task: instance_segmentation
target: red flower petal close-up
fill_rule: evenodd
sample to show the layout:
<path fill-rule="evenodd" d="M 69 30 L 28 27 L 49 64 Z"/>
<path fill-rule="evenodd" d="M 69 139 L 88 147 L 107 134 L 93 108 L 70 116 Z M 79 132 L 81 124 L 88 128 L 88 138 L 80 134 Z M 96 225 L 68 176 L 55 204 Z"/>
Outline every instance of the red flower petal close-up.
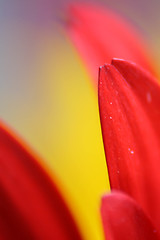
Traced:
<path fill-rule="evenodd" d="M 70 17 L 70 22 L 69 20 L 67 31 L 72 41 L 85 62 L 89 70 L 90 74 L 97 84 L 97 73 L 99 66 L 105 63 L 105 62 L 110 63 L 113 57 L 122 58 L 133 61 L 152 72 L 154 71 L 151 65 L 151 61 L 148 54 L 146 45 L 136 30 L 121 17 L 117 14 L 113 13 L 111 10 L 94 5 L 85 4 L 81 5 L 76 4 L 71 6 L 69 11 Z"/>
<path fill-rule="evenodd" d="M 157 231 L 150 220 L 145 214 L 142 209 L 138 206 L 134 200 L 126 195 L 119 192 L 114 192 L 113 190 L 112 194 L 105 195 L 102 199 L 102 204 L 101 211 L 106 240 L 142 240 L 156 240 L 160 239 L 160 236 L 159 236 Z"/>
<path fill-rule="evenodd" d="M 66 240 L 75 239 L 80 240 L 81 239 L 79 232 L 67 206 L 60 193 L 56 185 L 49 177 L 40 165 L 37 158 L 28 150 L 26 148 L 8 128 L 1 123 L 0 130 L 0 204 L 0 239 L 49 239 Z"/>
<path fill-rule="evenodd" d="M 0 239 L 5 240 L 37 239 L 44 240 L 52 239 L 59 240 L 110 240 L 160 240 L 160 86 L 158 82 L 158 70 L 156 71 L 156 57 L 154 63 L 151 54 L 156 51 L 153 47 L 151 34 L 156 35 L 155 27 L 156 11 L 151 11 L 142 0 L 142 4 L 128 0 L 116 2 L 114 10 L 114 1 L 108 1 L 108 6 L 85 3 L 76 3 L 70 4 L 66 1 L 33 1 L 34 3 L 15 1 L 11 4 L 7 0 L 2 6 L 2 50 L 1 58 L 2 62 L 1 75 L 3 82 L 1 90 L 2 100 L 2 121 L 0 121 Z M 146 37 L 145 41 L 139 32 L 140 28 Z M 147 18 L 141 22 L 140 17 L 145 17 L 145 10 Z M 135 14 L 134 7 L 141 15 Z M 61 13 L 64 18 L 60 19 Z"/>
<path fill-rule="evenodd" d="M 152 220 L 157 230 L 160 228 L 160 209 L 159 205 L 160 199 L 160 177 L 159 173 L 160 165 L 160 128 L 159 124 L 160 118 L 160 87 L 158 83 L 150 74 L 150 73 L 133 63 L 124 60 L 114 59 L 111 64 L 107 64 L 100 68 L 99 83 L 99 98 L 100 114 L 104 144 L 110 180 L 111 185 L 111 189 L 121 190 L 132 197 Z"/>

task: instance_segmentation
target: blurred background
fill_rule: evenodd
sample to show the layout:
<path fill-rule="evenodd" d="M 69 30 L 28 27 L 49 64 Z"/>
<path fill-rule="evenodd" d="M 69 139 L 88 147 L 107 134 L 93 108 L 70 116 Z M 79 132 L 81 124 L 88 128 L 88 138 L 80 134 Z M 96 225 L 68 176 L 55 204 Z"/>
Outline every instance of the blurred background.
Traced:
<path fill-rule="evenodd" d="M 59 185 L 76 219 L 83 234 L 86 239 L 103 239 L 103 235 L 99 213 L 100 199 L 103 193 L 109 191 L 109 185 L 102 141 L 98 110 L 97 94 L 89 74 L 74 45 L 65 31 L 65 19 L 68 19 L 67 11 L 68 7 L 73 1 L 65 0 L 53 1 L 55 0 L 0 0 L 0 109 L 1 119 L 11 126 L 31 147 L 35 151 L 43 158 L 42 163 L 52 177 L 56 176 Z M 160 4 L 159 0 L 148 1 L 144 0 L 139 1 L 137 0 L 105 0 L 93 1 L 75 1 L 74 4 L 79 3 L 94 3 L 110 9 L 119 14 L 134 26 L 142 35 L 146 41 L 156 70 L 160 77 L 160 35 L 159 26 L 160 18 L 159 14 Z"/>

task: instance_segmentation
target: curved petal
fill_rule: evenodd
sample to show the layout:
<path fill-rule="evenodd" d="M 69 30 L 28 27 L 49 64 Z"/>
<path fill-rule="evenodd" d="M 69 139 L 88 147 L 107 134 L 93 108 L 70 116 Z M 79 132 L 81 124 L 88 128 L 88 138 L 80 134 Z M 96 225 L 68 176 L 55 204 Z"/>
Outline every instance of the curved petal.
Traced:
<path fill-rule="evenodd" d="M 159 124 L 160 120 L 160 87 L 150 74 L 133 63 L 122 60 L 114 60 L 111 65 L 106 65 L 100 70 L 99 91 L 99 98 L 100 114 L 102 127 L 102 131 L 107 162 L 110 180 L 112 189 L 118 189 L 127 193 L 133 197 L 149 215 L 153 220 L 158 229 L 160 226 L 160 203 L 160 177 L 159 173 L 160 169 L 160 128 Z"/>
<path fill-rule="evenodd" d="M 23 145 L 10 133 L 8 129 L 1 124 L 0 129 L 0 213 L 0 238 L 3 239 L 61 239 L 59 240 L 81 239 L 80 235 L 69 211 L 56 186 L 50 179 L 48 176 L 38 163 L 33 155 L 25 149 Z"/>
<path fill-rule="evenodd" d="M 90 71 L 92 76 L 97 84 L 97 77 L 98 67 L 105 62 L 110 63 L 111 59 L 115 57 L 118 58 L 122 58 L 136 62 L 148 70 L 153 71 L 146 50 L 145 45 L 139 35 L 132 26 L 131 26 L 122 18 L 115 14 L 111 11 L 99 6 L 86 4 L 81 5 L 77 4 L 71 6 L 69 14 L 70 16 L 70 20 L 68 26 L 67 31 L 71 39 L 78 50 Z"/>
<path fill-rule="evenodd" d="M 145 214 L 141 208 L 139 207 L 135 201 L 126 195 L 119 192 L 114 192 L 111 194 L 107 195 L 102 198 L 101 208 L 101 212 L 106 240 L 142 240 L 156 240 L 160 239 L 159 233 L 157 231 L 150 220 Z"/>

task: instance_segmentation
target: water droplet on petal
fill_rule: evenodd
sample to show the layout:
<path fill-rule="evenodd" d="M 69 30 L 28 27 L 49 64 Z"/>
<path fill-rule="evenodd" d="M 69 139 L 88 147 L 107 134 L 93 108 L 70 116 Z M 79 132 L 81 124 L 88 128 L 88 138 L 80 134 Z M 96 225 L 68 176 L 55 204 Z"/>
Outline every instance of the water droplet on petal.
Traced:
<path fill-rule="evenodd" d="M 131 148 L 128 148 L 128 150 L 131 154 L 135 154 L 134 153 L 133 149 L 132 151 Z"/>

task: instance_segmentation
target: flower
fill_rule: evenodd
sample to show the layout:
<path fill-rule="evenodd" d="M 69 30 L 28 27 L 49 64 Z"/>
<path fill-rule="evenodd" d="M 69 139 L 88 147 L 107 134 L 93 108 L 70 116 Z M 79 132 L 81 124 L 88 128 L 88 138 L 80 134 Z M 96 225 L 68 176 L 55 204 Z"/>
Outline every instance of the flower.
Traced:
<path fill-rule="evenodd" d="M 101 209 L 104 228 L 106 239 L 107 240 L 123 240 L 121 239 L 128 240 L 128 239 L 135 240 L 140 240 L 138 239 L 145 240 L 156 240 L 160 239 L 157 231 L 150 220 L 143 211 L 140 207 L 133 199 L 126 195 L 121 192 L 116 192 L 112 191 L 112 193 L 107 195 L 103 197 L 102 202 L 102 207 Z"/>
<path fill-rule="evenodd" d="M 111 64 L 107 64 L 100 68 L 99 85 L 99 98 L 100 114 L 104 144 L 109 174 L 111 189 L 121 191 L 123 194 L 117 192 L 105 197 L 102 201 L 102 215 L 107 239 L 160 239 L 159 231 L 160 223 L 160 211 L 159 207 L 160 197 L 160 177 L 159 173 L 160 165 L 160 129 L 159 125 L 160 117 L 160 87 L 157 80 L 147 71 L 132 62 L 118 59 L 114 59 Z"/>
<path fill-rule="evenodd" d="M 114 22 L 112 13 L 105 14 L 105 10 L 99 9 L 92 7 L 92 11 L 88 14 L 90 6 L 77 8 L 76 7 L 71 10 L 73 17 L 73 22 L 69 30 L 71 38 L 90 70 L 90 74 L 96 82 L 96 70 L 99 65 L 104 62 L 109 62 L 113 56 L 127 59 L 136 62 L 136 64 L 126 61 L 116 59 L 112 61 L 112 65 L 108 64 L 100 69 L 99 92 L 99 99 L 102 130 L 110 181 L 112 190 L 121 190 L 123 193 L 116 192 L 103 198 L 102 203 L 102 215 L 105 231 L 106 239 L 159 239 L 159 235 L 157 231 L 159 219 L 159 181 L 159 143 L 159 115 L 160 97 L 159 86 L 150 74 L 137 65 L 138 64 L 153 73 L 154 73 L 147 59 L 142 47 L 133 31 L 126 31 L 126 26 L 124 22 L 120 20 Z M 131 52 L 123 48 L 123 46 L 131 46 L 133 51 Z M 98 26 L 98 31 L 92 23 L 95 19 Z M 111 35 L 108 37 L 108 28 Z M 117 33 L 119 33 L 119 37 L 116 39 Z M 150 172 L 156 173 L 151 176 Z M 129 194 L 132 198 L 128 197 Z M 117 19 L 117 15 L 114 19 Z"/>
<path fill-rule="evenodd" d="M 62 197 L 57 186 L 57 182 L 54 183 L 39 163 L 37 156 L 35 156 L 21 140 L 17 138 L 13 132 L 1 123 L 0 130 L 0 191 L 0 235 L 1 239 L 48 239 L 67 240 L 74 239 L 78 240 L 82 239 L 74 221 L 63 198 Z"/>
<path fill-rule="evenodd" d="M 76 47 L 83 60 L 86 64 L 87 68 L 89 71 L 90 75 L 97 85 L 97 70 L 99 66 L 105 63 L 110 63 L 113 57 L 121 58 L 135 62 L 145 68 L 154 73 L 151 58 L 147 52 L 147 48 L 146 45 L 137 32 L 134 28 L 127 23 L 123 18 L 109 10 L 96 5 L 84 4 L 77 4 L 70 7 L 70 21 L 67 30 L 72 41 Z"/>
<path fill-rule="evenodd" d="M 69 189 L 69 197 L 63 191 L 63 195 L 70 200 L 70 209 L 73 205 L 77 223 L 79 220 L 79 226 L 84 226 L 86 233 L 85 237 L 89 239 L 97 239 L 102 237 L 99 220 L 99 215 L 97 210 L 99 197 L 103 189 L 107 189 L 107 174 L 104 168 L 103 159 L 103 152 L 100 139 L 99 122 L 96 104 L 96 99 L 91 87 L 84 79 L 84 70 L 78 74 L 74 62 L 70 72 L 73 72 L 74 77 L 71 81 L 67 66 L 68 58 L 60 46 L 57 51 L 62 55 L 60 63 L 60 68 L 57 70 L 58 74 L 63 73 L 64 74 L 61 82 L 52 80 L 55 75 L 53 71 L 53 65 L 57 63 L 57 59 L 54 63 L 52 56 L 55 55 L 56 50 L 48 47 L 48 45 L 53 47 L 53 41 L 44 36 L 49 32 L 45 31 L 40 36 L 38 31 L 38 38 L 47 43 L 47 52 L 43 46 L 41 54 L 44 59 L 41 66 L 46 67 L 44 72 L 40 73 L 40 79 L 44 84 L 44 80 L 49 79 L 48 83 L 47 100 L 52 96 L 57 94 L 56 89 L 57 85 L 60 93 L 54 102 L 58 110 L 51 113 L 53 106 L 49 100 L 49 104 L 42 103 L 39 112 L 36 104 L 36 111 L 30 112 L 30 107 L 28 113 L 22 103 L 23 111 L 24 119 L 28 119 L 28 116 L 36 115 L 34 122 L 37 131 L 34 130 L 33 125 L 29 128 L 20 125 L 18 121 L 14 121 L 16 127 L 33 147 L 39 150 L 48 162 L 49 168 L 46 167 L 47 163 L 39 160 L 47 170 L 52 174 L 53 182 L 55 179 L 52 169 L 54 169 L 65 183 L 65 187 Z M 110 41 L 110 46 L 107 51 L 112 50 L 117 57 L 126 57 L 120 54 L 125 52 L 128 56 L 132 56 L 130 60 L 134 60 L 148 69 L 152 69 L 144 51 L 142 46 L 137 43 L 137 37 L 130 31 L 131 35 L 128 40 L 128 34 L 122 37 L 121 31 L 118 31 L 122 23 L 123 33 L 127 33 L 129 27 L 123 24 L 119 18 L 112 14 L 109 18 L 111 22 L 118 21 L 119 23 L 113 35 L 113 40 L 117 39 L 113 48 L 113 41 Z M 104 44 L 99 44 L 93 41 L 90 47 L 86 38 L 87 48 L 84 47 L 84 54 L 88 50 L 88 59 L 85 66 L 91 62 L 90 66 L 92 79 L 96 79 L 97 69 L 95 68 L 103 62 L 96 62 L 96 65 L 92 64 L 94 58 L 104 62 L 104 55 L 98 55 L 98 53 L 103 53 L 104 49 L 108 46 L 108 42 L 104 43 L 104 38 L 107 38 L 106 34 L 108 32 L 111 37 L 112 27 L 106 32 L 102 29 L 98 35 L 91 35 L 90 40 L 99 38 Z M 106 21 L 106 12 L 99 10 L 96 15 L 96 7 L 80 6 L 80 12 L 84 10 L 85 15 L 75 15 L 74 19 L 86 16 L 92 12 L 95 20 L 101 19 L 100 22 L 106 24 L 102 20 Z M 120 38 L 122 43 L 127 40 L 123 46 L 123 50 L 118 56 L 117 53 L 119 46 Z M 53 133 L 46 143 L 43 138 L 46 132 Z M 90 26 L 86 25 L 85 34 L 90 32 Z M 17 105 L 22 102 L 18 99 L 16 107 L 14 109 L 18 114 Z M 64 210 L 70 220 L 71 217 L 68 210 Z M 83 28 L 88 21 L 88 18 L 83 20 Z M 81 35 L 76 39 L 84 39 Z M 81 168 L 81 172 L 79 179 L 77 173 L 79 173 Z M 130 47 L 130 40 L 134 49 Z M 27 101 L 25 106 L 31 105 Z M 64 228 L 63 222 L 59 225 Z M 74 226 L 74 221 L 71 221 L 71 225 Z M 62 111 L 60 111 L 63 98 Z M 53 117 L 58 120 L 53 122 Z M 82 28 L 77 30 L 81 33 Z M 76 26 L 74 20 L 74 31 Z M 32 232 L 34 230 L 39 231 L 33 227 Z M 49 120 L 43 117 L 48 116 Z M 39 144 L 39 137 L 42 140 Z M 75 76 L 79 81 L 75 81 Z M 57 128 L 58 121 L 60 127 Z M 30 180 L 30 170 L 28 176 Z M 66 204 L 61 206 L 65 208 Z M 111 52 L 110 58 L 113 57 Z M 44 172 L 41 174 L 46 176 Z M 52 127 L 48 128 L 49 124 Z M 46 89 L 42 87 L 43 91 Z"/>
<path fill-rule="evenodd" d="M 99 95 L 100 113 L 101 117 L 102 131 L 104 138 L 105 151 L 108 164 L 109 176 L 112 189 L 120 190 L 131 195 L 135 199 L 140 198 L 140 208 L 149 210 L 150 206 L 146 206 L 146 201 L 151 200 L 150 194 L 155 201 L 157 192 L 153 187 L 157 182 L 151 184 L 153 178 L 149 176 L 150 170 L 145 174 L 139 176 L 139 172 L 144 168 L 144 158 L 149 159 L 151 163 L 153 158 L 158 160 L 157 150 L 159 146 L 157 142 L 157 134 L 153 133 L 157 131 L 159 119 L 155 127 L 155 120 L 149 120 L 145 113 L 145 109 L 141 101 L 143 100 L 147 106 L 148 114 L 153 114 L 152 107 L 153 107 L 152 94 L 157 96 L 158 87 L 157 82 L 153 92 L 149 89 L 153 89 L 152 83 L 156 80 L 151 80 L 151 86 L 148 86 L 149 82 L 148 79 L 153 79 L 150 75 L 147 79 L 148 73 L 137 66 L 140 65 L 154 74 L 154 71 L 144 49 L 145 44 L 141 43 L 134 30 L 130 29 L 123 20 L 119 19 L 117 15 L 115 17 L 109 10 L 106 15 L 106 10 L 92 6 L 86 5 L 86 7 L 81 6 L 71 8 L 71 14 L 72 18 L 69 27 L 69 33 L 71 38 L 82 58 L 84 60 L 95 83 L 97 78 L 97 67 L 105 62 L 110 62 L 114 56 L 136 62 L 137 65 L 132 64 L 128 61 L 124 62 L 119 60 L 114 60 L 111 65 L 107 65 L 100 70 Z M 128 87 L 125 91 L 126 96 L 123 91 L 120 98 L 119 93 L 123 85 L 118 81 L 117 72 L 121 66 L 124 78 L 130 74 L 135 82 L 134 86 L 141 90 L 141 98 L 138 102 L 133 95 L 131 87 Z M 107 240 L 109 237 L 110 228 L 109 217 L 106 219 L 105 209 L 112 210 L 112 205 L 107 204 L 107 197 L 103 199 L 102 210 L 102 214 L 104 222 L 104 226 Z M 141 226 L 144 239 L 148 236 L 151 240 L 151 235 L 146 232 L 144 236 L 144 228 Z M 109 199 L 118 198 L 118 192 L 112 196 L 108 196 Z M 119 231 L 113 228 L 113 232 L 111 232 L 110 238 L 114 236 L 114 231 L 118 233 Z M 144 169 L 151 168 L 151 164 L 147 163 Z M 125 203 L 127 196 L 120 195 L 119 199 L 124 198 Z M 126 226 L 124 222 L 122 233 L 125 233 Z M 138 162 L 133 160 L 140 153 Z M 98 31 L 95 27 L 94 20 L 99 27 Z M 109 77 L 113 70 L 114 70 L 114 77 Z M 152 148 L 150 143 L 156 147 L 156 151 Z M 151 212 L 157 212 L 157 206 L 155 210 L 150 209 Z M 142 84 L 142 80 L 147 81 L 146 85 Z M 119 235 L 119 239 L 122 239 L 126 236 Z M 159 102 L 155 107 L 156 113 L 158 108 Z M 133 209 L 133 202 L 131 199 L 130 204 Z M 124 153 L 126 154 L 125 158 L 127 162 L 124 162 Z M 137 165 L 141 168 L 137 171 Z M 135 209 L 139 212 L 139 206 Z M 154 231 L 155 227 L 149 228 Z M 116 77 L 118 83 L 114 82 Z M 146 219 L 145 213 L 142 217 Z M 145 138 L 145 143 L 141 140 Z M 124 189 L 126 185 L 129 189 Z M 130 226 L 134 222 L 130 221 Z M 114 214 L 115 218 L 119 215 Z M 154 237 L 157 233 L 153 232 Z M 143 237 L 138 236 L 140 240 Z M 118 219 L 121 221 L 122 216 Z M 144 73 L 140 75 L 140 71 Z M 106 81 L 110 82 L 107 85 Z M 143 124 L 143 129 L 140 128 Z M 138 148 L 136 144 L 139 144 Z M 137 178 L 141 176 L 141 179 Z"/>

